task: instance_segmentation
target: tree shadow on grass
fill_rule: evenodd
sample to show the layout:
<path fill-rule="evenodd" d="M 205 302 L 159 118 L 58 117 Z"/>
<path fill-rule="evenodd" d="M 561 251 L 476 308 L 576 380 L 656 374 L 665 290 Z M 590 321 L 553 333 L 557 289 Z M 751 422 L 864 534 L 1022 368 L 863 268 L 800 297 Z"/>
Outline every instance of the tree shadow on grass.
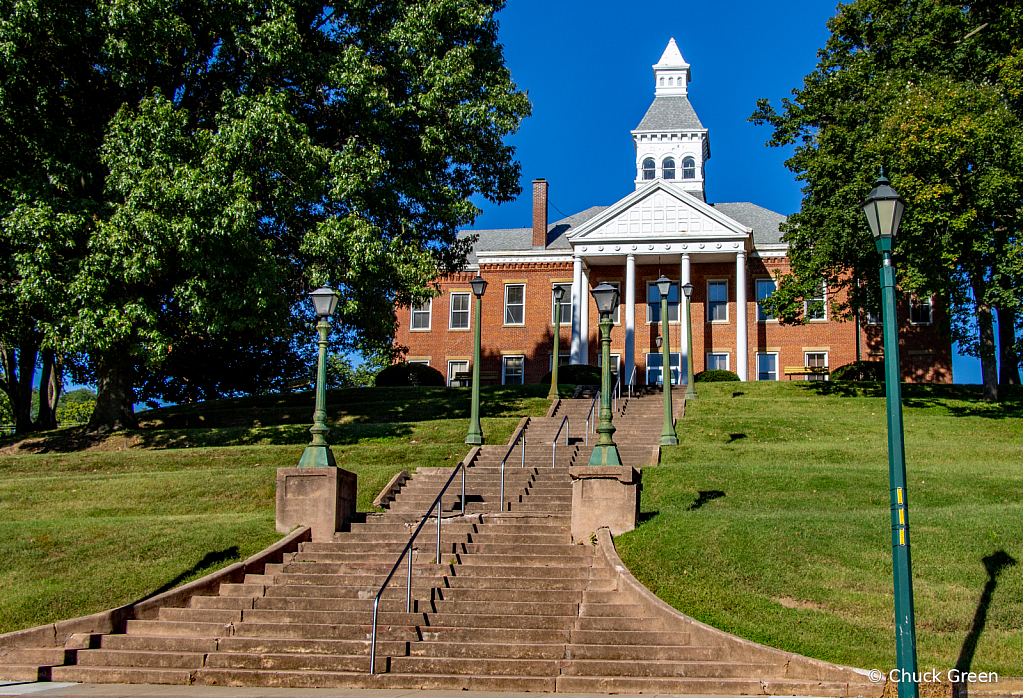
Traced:
<path fill-rule="evenodd" d="M 995 590 L 997 586 L 997 579 L 1003 570 L 1017 564 L 1016 560 L 1002 549 L 983 558 L 982 562 L 988 575 L 988 579 L 982 592 L 973 620 L 971 627 L 963 643 L 955 668 L 962 674 L 969 673 L 979 639 L 985 627 L 988 610 Z M 958 698 L 965 698 L 968 693 L 968 684 L 964 682 L 957 685 L 956 694 Z"/>
<path fill-rule="evenodd" d="M 219 568 L 228 562 L 236 561 L 239 557 L 239 550 L 237 546 L 232 546 L 219 551 L 208 553 L 194 565 L 159 587 L 143 598 L 139 599 L 136 603 L 147 600 L 174 588 L 197 573 L 215 567 Z"/>
<path fill-rule="evenodd" d="M 726 496 L 725 492 L 718 490 L 711 490 L 709 491 L 699 491 L 697 499 L 688 507 L 689 511 L 697 510 L 703 507 L 708 502 Z"/>

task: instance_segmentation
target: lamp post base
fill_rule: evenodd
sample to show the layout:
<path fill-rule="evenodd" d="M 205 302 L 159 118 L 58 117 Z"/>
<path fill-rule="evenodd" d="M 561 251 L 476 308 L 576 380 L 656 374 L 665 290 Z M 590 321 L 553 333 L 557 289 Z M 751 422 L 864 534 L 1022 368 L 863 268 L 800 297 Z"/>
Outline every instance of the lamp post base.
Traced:
<path fill-rule="evenodd" d="M 603 445 L 597 444 L 592 453 L 588 465 L 593 466 L 621 466 L 622 464 L 618 450 L 616 445 L 612 443 Z"/>
<path fill-rule="evenodd" d="M 465 444 L 473 446 L 479 446 L 483 445 L 483 434 L 479 423 L 471 426 L 464 442 Z"/>
<path fill-rule="evenodd" d="M 307 446 L 302 455 L 298 467 L 336 467 L 336 462 L 333 454 L 329 446 Z"/>
<path fill-rule="evenodd" d="M 697 394 L 695 390 L 691 384 L 687 384 L 687 387 L 685 397 L 688 400 L 697 398 Z"/>
<path fill-rule="evenodd" d="M 547 400 L 555 400 L 560 398 L 559 392 L 552 386 L 552 387 L 547 396 Z"/>
<path fill-rule="evenodd" d="M 659 444 L 663 446 L 670 445 L 678 445 L 678 441 L 677 437 L 673 434 L 662 434 L 660 438 Z"/>

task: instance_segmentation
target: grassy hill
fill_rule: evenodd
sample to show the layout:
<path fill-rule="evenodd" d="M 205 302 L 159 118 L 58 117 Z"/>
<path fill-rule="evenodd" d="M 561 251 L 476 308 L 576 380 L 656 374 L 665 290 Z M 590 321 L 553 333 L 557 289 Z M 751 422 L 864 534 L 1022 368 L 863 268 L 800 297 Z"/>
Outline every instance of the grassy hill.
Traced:
<path fill-rule="evenodd" d="M 154 410 L 140 414 L 143 428 L 98 439 L 85 438 L 77 428 L 21 439 L 0 439 L 0 560 L 0 633 L 82 615 L 138 600 L 249 556 L 280 537 L 274 530 L 274 501 L 276 468 L 296 465 L 309 436 L 314 396 L 309 393 L 237 399 Z M 406 468 L 455 464 L 468 450 L 464 443 L 470 404 L 468 389 L 419 388 L 328 391 L 329 438 L 339 465 L 359 476 L 358 508 L 372 511 L 372 500 L 394 473 Z M 483 388 L 481 425 L 489 443 L 506 442 L 522 415 L 544 415 L 550 403 L 544 398 L 550 386 L 526 386 L 522 388 Z"/>
<path fill-rule="evenodd" d="M 797 382 L 703 384 L 678 427 L 680 446 L 665 448 L 662 465 L 644 471 L 643 520 L 639 528 L 615 541 L 624 560 L 643 582 L 678 609 L 715 626 L 776 647 L 871 669 L 894 666 L 891 559 L 884 396 L 878 386 Z M 279 538 L 273 529 L 274 469 L 295 464 L 308 437 L 313 395 L 305 393 L 168 408 L 144 413 L 143 429 L 92 441 L 73 431 L 20 440 L 0 439 L 0 553 L 8 564 L 0 571 L 0 632 L 79 615 L 135 600 L 240 559 Z M 973 670 L 1023 676 L 1023 392 L 998 406 L 981 403 L 978 389 L 961 386 L 904 386 L 910 512 L 920 667 L 946 669 L 968 661 Z M 463 455 L 469 403 L 465 389 L 359 389 L 328 395 L 332 442 L 340 465 L 359 474 L 359 508 L 363 511 L 394 472 L 409 467 L 451 464 Z M 545 413 L 547 386 L 484 389 L 483 427 L 490 443 L 507 440 L 520 416 Z"/>
<path fill-rule="evenodd" d="M 661 466 L 644 470 L 643 525 L 615 541 L 624 561 L 648 587 L 676 608 L 714 626 L 775 647 L 865 668 L 894 668 L 894 618 L 885 401 L 882 387 L 835 383 L 698 383 L 699 395 L 678 427 L 680 446 L 665 449 Z M 973 670 L 995 671 L 1006 677 L 1023 674 L 1023 394 L 1001 405 L 985 405 L 973 386 L 904 386 L 907 470 L 919 667 L 946 670 L 971 659 Z M 990 603 L 979 605 L 987 590 Z"/>

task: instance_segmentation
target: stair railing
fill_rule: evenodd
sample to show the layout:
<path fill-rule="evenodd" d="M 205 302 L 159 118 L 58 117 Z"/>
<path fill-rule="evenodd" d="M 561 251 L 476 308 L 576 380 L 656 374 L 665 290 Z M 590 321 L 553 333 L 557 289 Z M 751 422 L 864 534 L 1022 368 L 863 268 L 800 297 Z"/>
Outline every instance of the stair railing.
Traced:
<path fill-rule="evenodd" d="M 521 442 L 521 460 L 520 467 L 524 467 L 525 445 L 525 434 L 526 424 L 519 429 L 515 438 L 511 443 L 501 464 L 500 502 L 500 511 L 504 511 L 505 502 L 504 498 L 505 490 L 505 469 L 506 463 L 517 443 Z"/>
<path fill-rule="evenodd" d="M 597 400 L 600 396 L 600 391 L 598 390 L 592 401 L 586 418 L 585 441 L 586 446 L 588 446 L 588 436 L 593 430 L 595 426 L 593 419 L 593 414 Z"/>
<path fill-rule="evenodd" d="M 628 385 L 628 396 L 630 400 L 633 396 L 633 386 L 634 386 L 637 373 L 637 366 L 634 366 Z"/>
<path fill-rule="evenodd" d="M 557 441 L 563 429 L 565 429 L 565 444 L 567 449 L 569 443 L 569 429 L 565 428 L 569 421 L 569 415 L 566 414 L 557 432 L 554 437 L 552 444 L 552 469 L 555 468 Z"/>
<path fill-rule="evenodd" d="M 618 408 L 617 406 L 618 402 L 618 398 L 620 394 L 621 376 L 620 373 L 617 377 L 616 383 L 612 389 L 613 403 L 613 412 L 617 414 Z"/>
<path fill-rule="evenodd" d="M 436 509 L 437 526 L 436 537 L 436 564 L 441 564 L 441 528 L 442 498 L 457 474 L 461 471 L 461 514 L 465 516 L 465 493 L 466 467 L 465 462 L 461 460 L 455 468 L 451 475 L 422 519 L 384 581 L 374 598 L 371 649 L 370 674 L 375 674 L 375 647 L 377 632 L 379 603 L 382 596 L 405 557 L 408 556 L 408 564 L 406 598 L 406 613 L 411 613 L 412 553 L 412 545 L 432 513 Z"/>

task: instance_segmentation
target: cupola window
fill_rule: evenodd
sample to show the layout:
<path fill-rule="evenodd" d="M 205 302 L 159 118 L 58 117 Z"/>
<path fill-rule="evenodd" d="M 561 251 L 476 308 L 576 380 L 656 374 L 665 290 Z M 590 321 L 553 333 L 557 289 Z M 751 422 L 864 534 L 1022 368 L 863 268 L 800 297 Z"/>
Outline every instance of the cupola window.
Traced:
<path fill-rule="evenodd" d="M 691 157 L 687 157 L 683 160 L 682 167 L 682 175 L 683 179 L 696 179 L 696 169 L 695 160 Z"/>
<path fill-rule="evenodd" d="M 671 86 L 672 86 L 674 82 L 674 78 L 673 77 L 669 77 L 668 80 L 668 85 Z"/>
<path fill-rule="evenodd" d="M 655 179 L 656 167 L 655 161 L 651 158 L 646 158 L 643 162 L 643 180 L 651 180 Z"/>
<path fill-rule="evenodd" d="M 675 179 L 675 163 L 674 159 L 669 157 L 664 160 L 662 165 L 663 179 L 670 180 Z"/>

